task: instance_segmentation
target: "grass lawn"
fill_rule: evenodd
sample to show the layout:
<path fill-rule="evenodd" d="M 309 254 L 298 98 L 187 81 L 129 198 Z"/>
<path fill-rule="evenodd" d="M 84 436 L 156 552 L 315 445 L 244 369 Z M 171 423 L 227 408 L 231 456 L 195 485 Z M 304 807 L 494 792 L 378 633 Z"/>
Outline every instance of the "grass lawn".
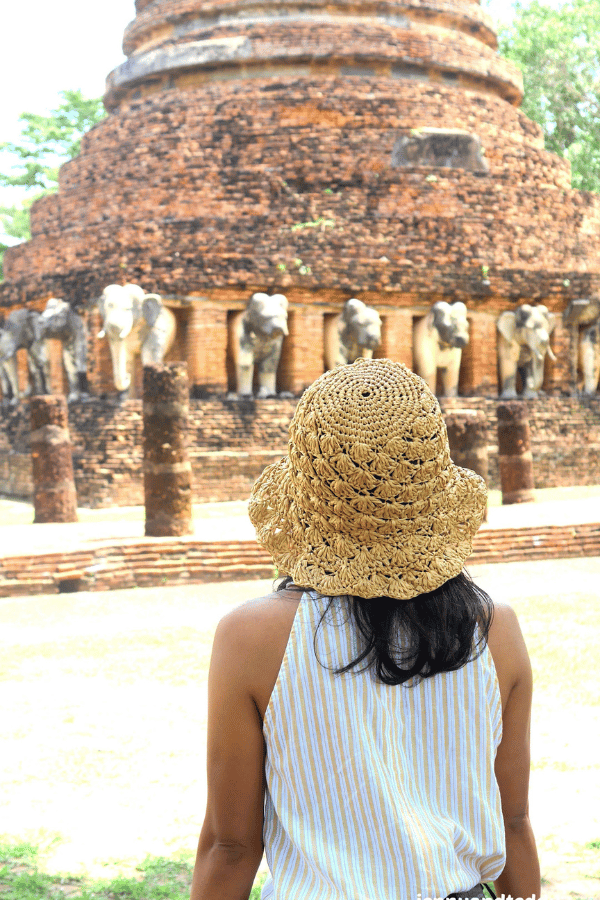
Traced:
<path fill-rule="evenodd" d="M 160 858 L 149 858 L 136 867 L 136 874 L 127 876 L 121 875 L 111 879 L 94 880 L 84 877 L 74 877 L 49 874 L 39 867 L 38 849 L 29 844 L 0 845 L 0 896 L 9 896 L 11 900 L 58 900 L 66 897 L 70 900 L 189 900 L 189 896 L 193 867 L 189 861 Z M 259 900 L 261 888 L 265 875 L 258 877 L 249 900 Z"/>
<path fill-rule="evenodd" d="M 0 877 L 0 895 L 20 900 L 58 896 L 112 898 L 106 883 L 122 878 L 130 885 L 119 897 L 186 897 L 185 870 L 194 851 L 204 811 L 206 679 L 212 637 L 218 619 L 232 606 L 269 588 L 269 581 L 0 600 L 0 622 L 5 650 L 0 661 L 0 688 L 3 726 L 0 737 L 3 777 L 0 830 L 5 845 L 28 843 L 40 849 L 37 864 L 27 849 L 21 858 L 5 847 L 6 870 Z M 493 596 L 511 601 L 518 612 L 533 660 L 536 684 L 533 730 L 532 817 L 541 854 L 546 900 L 600 900 L 600 697 L 596 662 L 600 621 L 600 559 L 555 561 L 478 567 L 471 572 Z M 7 879 L 33 872 L 36 864 L 47 893 L 17 893 Z M 57 882 L 59 873 L 69 873 L 64 891 Z M 90 880 L 105 882 L 90 893 Z"/>

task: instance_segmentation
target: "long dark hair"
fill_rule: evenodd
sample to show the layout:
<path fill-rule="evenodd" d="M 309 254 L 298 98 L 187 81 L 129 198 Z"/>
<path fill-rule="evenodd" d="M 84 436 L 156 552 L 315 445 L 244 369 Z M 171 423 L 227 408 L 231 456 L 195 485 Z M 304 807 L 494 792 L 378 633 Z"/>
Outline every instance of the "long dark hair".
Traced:
<path fill-rule="evenodd" d="M 332 669 L 335 674 L 344 674 L 356 668 L 359 673 L 373 668 L 377 680 L 389 685 L 403 684 L 413 678 L 420 680 L 443 672 L 457 670 L 482 653 L 486 645 L 493 614 L 493 604 L 489 596 L 473 582 L 467 573 L 463 571 L 436 589 L 406 601 L 385 597 L 365 599 L 350 594 L 340 599 L 346 604 L 361 641 L 361 651 L 355 659 L 341 667 Z M 319 628 L 336 599 L 329 597 L 329 602 L 320 619 Z M 286 576 L 276 589 L 281 590 L 293 584 L 293 580 Z"/>

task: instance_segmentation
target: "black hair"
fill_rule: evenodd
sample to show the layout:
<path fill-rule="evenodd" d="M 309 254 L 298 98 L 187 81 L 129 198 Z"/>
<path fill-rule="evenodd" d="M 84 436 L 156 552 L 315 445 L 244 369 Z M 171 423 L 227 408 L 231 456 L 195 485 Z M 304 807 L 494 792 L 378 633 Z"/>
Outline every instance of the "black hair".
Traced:
<path fill-rule="evenodd" d="M 331 670 L 336 674 L 343 674 L 355 669 L 358 673 L 373 669 L 376 679 L 388 685 L 402 684 L 413 678 L 420 680 L 444 672 L 457 670 L 483 653 L 493 615 L 493 604 L 488 594 L 476 585 L 465 571 L 433 590 L 409 600 L 399 600 L 388 597 L 365 599 L 351 594 L 341 598 L 346 604 L 363 646 L 357 657 L 345 665 Z M 292 585 L 294 580 L 286 576 L 276 589 L 281 590 Z M 329 597 L 329 602 L 319 622 L 319 628 L 336 599 Z"/>

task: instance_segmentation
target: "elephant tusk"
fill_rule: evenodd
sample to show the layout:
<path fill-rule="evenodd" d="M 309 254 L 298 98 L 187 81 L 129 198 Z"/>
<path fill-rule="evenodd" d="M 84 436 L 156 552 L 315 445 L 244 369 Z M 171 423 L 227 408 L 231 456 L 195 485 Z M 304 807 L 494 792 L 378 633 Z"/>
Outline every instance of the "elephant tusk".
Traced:
<path fill-rule="evenodd" d="M 551 361 L 556 362 L 557 358 L 550 346 L 548 346 L 547 351 L 547 353 Z"/>
<path fill-rule="evenodd" d="M 97 337 L 99 339 L 103 339 L 106 335 L 106 334 L 104 330 L 102 330 L 98 332 Z"/>

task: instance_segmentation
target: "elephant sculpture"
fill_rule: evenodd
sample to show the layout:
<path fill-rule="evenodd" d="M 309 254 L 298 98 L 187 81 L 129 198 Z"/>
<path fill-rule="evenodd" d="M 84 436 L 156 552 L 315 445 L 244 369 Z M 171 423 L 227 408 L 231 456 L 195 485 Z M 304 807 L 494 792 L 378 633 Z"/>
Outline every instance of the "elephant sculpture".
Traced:
<path fill-rule="evenodd" d="M 583 395 L 595 395 L 600 377 L 600 294 L 589 298 L 572 300 L 563 313 L 563 323 L 572 328 L 571 347 L 571 377 L 573 386 L 577 389 L 578 379 L 578 363 L 583 375 Z"/>
<path fill-rule="evenodd" d="M 44 339 L 51 338 L 58 338 L 62 343 L 62 355 L 64 368 L 67 376 L 69 390 L 68 397 L 69 402 L 89 396 L 87 377 L 87 330 L 83 319 L 65 300 L 50 297 L 40 317 L 40 324 L 41 334 Z"/>
<path fill-rule="evenodd" d="M 556 316 L 543 305 L 533 306 L 524 303 L 513 311 L 504 311 L 497 320 L 498 340 L 498 351 L 501 397 L 506 399 L 517 398 L 517 372 L 522 378 L 522 397 L 526 399 L 536 397 L 542 386 L 544 373 L 544 364 L 546 355 L 555 362 L 556 358 L 550 347 L 550 336 L 556 324 Z"/>
<path fill-rule="evenodd" d="M 239 396 L 251 396 L 253 392 L 254 373 L 256 368 L 258 385 L 257 398 L 263 398 L 276 394 L 276 378 L 284 337 L 288 335 L 287 318 L 288 300 L 283 294 L 277 294 L 255 293 L 251 297 L 246 309 L 242 314 L 237 316 L 232 322 L 231 345 L 236 378 L 236 391 Z"/>
<path fill-rule="evenodd" d="M 413 332 L 413 354 L 416 373 L 424 379 L 432 391 L 436 393 L 438 370 L 441 376 L 442 396 L 453 397 L 458 395 L 459 370 L 462 356 L 462 350 L 469 342 L 469 327 L 466 304 L 459 302 L 451 304 L 440 300 L 434 304 L 427 315 L 415 324 Z"/>
<path fill-rule="evenodd" d="M 369 307 L 361 301 L 353 298 L 348 300 L 345 304 L 341 314 L 332 321 L 325 334 L 325 367 L 330 370 L 336 366 L 354 362 L 358 358 L 372 358 L 374 350 L 381 344 L 381 320 L 377 311 Z"/>
<path fill-rule="evenodd" d="M 20 398 L 17 367 L 17 350 L 26 349 L 30 383 L 30 391 L 35 394 L 45 394 L 49 392 L 49 368 L 45 345 L 40 328 L 40 314 L 33 310 L 23 308 L 9 312 L 0 330 L 0 384 L 2 388 L 3 405 L 15 405 Z"/>
<path fill-rule="evenodd" d="M 121 397 L 132 394 L 133 386 L 133 376 L 135 360 L 140 355 L 142 365 L 162 364 L 166 354 L 173 344 L 176 330 L 176 321 L 173 312 L 164 305 L 158 294 L 146 294 L 140 286 L 133 284 L 118 285 L 112 284 L 106 287 L 97 302 L 102 321 L 102 329 L 98 336 L 107 338 L 112 358 L 114 383 Z"/>

